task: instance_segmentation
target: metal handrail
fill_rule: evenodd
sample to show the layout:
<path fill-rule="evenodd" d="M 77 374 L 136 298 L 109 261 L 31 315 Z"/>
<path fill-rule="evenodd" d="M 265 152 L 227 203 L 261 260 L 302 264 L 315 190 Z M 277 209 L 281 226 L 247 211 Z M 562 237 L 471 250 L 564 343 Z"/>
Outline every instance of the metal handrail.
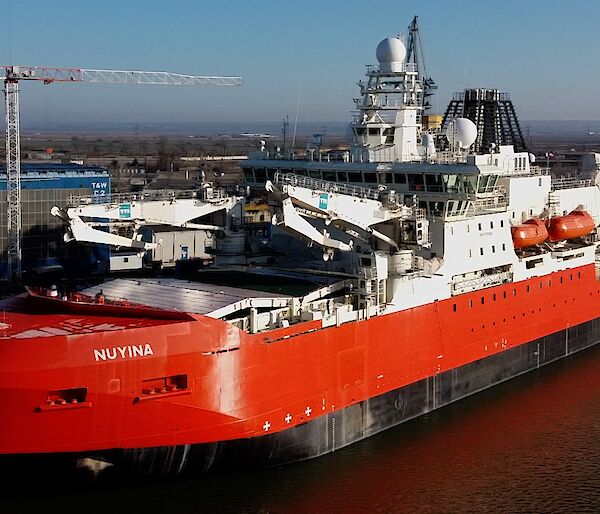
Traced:
<path fill-rule="evenodd" d="M 222 188 L 206 188 L 199 191 L 193 190 L 178 191 L 172 190 L 152 190 L 134 193 L 115 193 L 99 196 L 83 196 L 71 195 L 69 198 L 69 204 L 74 207 L 81 205 L 126 203 L 138 201 L 165 201 L 187 199 L 196 199 L 204 201 L 216 201 L 225 199 L 227 196 L 226 191 Z"/>
<path fill-rule="evenodd" d="M 575 177 L 560 177 L 558 178 L 553 178 L 551 183 L 552 189 L 556 190 L 561 189 L 570 189 L 588 187 L 593 186 L 595 182 L 593 179 L 579 179 Z"/>
<path fill-rule="evenodd" d="M 365 187 L 327 181 L 289 173 L 276 172 L 274 178 L 274 183 L 279 184 L 284 184 L 329 192 L 345 194 L 362 198 L 379 199 L 379 190 Z"/>

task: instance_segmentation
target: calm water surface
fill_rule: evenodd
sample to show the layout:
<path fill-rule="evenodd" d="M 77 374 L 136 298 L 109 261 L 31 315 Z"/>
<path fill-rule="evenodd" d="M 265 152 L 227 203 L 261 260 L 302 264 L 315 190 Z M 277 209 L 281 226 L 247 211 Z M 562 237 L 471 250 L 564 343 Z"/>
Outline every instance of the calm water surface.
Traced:
<path fill-rule="evenodd" d="M 281 467 L 160 482 L 83 487 L 70 484 L 48 490 L 33 484 L 24 491 L 1 491 L 0 512 L 115 513 L 185 513 L 189 512 L 226 513 L 349 513 L 576 512 L 600 512 L 600 346 L 391 429 L 372 438 L 318 459 Z"/>

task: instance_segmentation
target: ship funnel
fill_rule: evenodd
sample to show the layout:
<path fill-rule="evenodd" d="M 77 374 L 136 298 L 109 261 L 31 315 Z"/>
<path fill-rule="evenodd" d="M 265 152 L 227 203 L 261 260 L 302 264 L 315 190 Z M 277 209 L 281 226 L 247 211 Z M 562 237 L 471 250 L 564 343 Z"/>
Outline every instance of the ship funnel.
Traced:
<path fill-rule="evenodd" d="M 466 118 L 455 118 L 446 130 L 446 136 L 453 147 L 456 145 L 462 149 L 469 148 L 477 139 L 477 129 L 475 124 L 470 120 Z"/>
<path fill-rule="evenodd" d="M 387 38 L 380 42 L 376 50 L 376 56 L 380 66 L 380 71 L 385 72 L 401 72 L 404 68 L 404 62 L 406 55 L 406 48 L 403 42 L 398 38 Z"/>

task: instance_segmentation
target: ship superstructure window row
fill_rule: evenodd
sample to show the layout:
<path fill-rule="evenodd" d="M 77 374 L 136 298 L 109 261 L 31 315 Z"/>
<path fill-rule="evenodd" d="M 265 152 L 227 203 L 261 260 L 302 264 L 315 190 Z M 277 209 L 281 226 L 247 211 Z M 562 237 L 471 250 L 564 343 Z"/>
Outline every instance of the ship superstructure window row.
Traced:
<path fill-rule="evenodd" d="M 401 185 L 400 191 L 418 193 L 421 192 L 461 194 L 489 193 L 497 189 L 498 176 L 494 175 L 431 173 L 406 173 L 399 171 L 371 171 L 297 168 L 277 168 L 246 166 L 243 170 L 245 180 L 250 183 L 261 184 L 268 180 L 273 180 L 276 172 L 290 173 L 333 182 L 354 183 L 364 183 L 374 185 Z"/>

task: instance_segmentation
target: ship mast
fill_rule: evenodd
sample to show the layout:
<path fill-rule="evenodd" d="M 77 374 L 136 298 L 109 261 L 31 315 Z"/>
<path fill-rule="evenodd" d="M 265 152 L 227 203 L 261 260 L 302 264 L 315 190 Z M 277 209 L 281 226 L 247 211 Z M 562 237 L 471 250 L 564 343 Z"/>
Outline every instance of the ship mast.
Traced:
<path fill-rule="evenodd" d="M 437 87 L 433 79 L 427 74 L 423 50 L 418 25 L 418 16 L 415 15 L 408 28 L 407 52 L 406 59 L 407 63 L 413 63 L 416 67 L 420 81 L 423 87 L 423 101 L 422 105 L 424 111 L 428 110 L 431 106 L 428 100 L 434 93 Z"/>

